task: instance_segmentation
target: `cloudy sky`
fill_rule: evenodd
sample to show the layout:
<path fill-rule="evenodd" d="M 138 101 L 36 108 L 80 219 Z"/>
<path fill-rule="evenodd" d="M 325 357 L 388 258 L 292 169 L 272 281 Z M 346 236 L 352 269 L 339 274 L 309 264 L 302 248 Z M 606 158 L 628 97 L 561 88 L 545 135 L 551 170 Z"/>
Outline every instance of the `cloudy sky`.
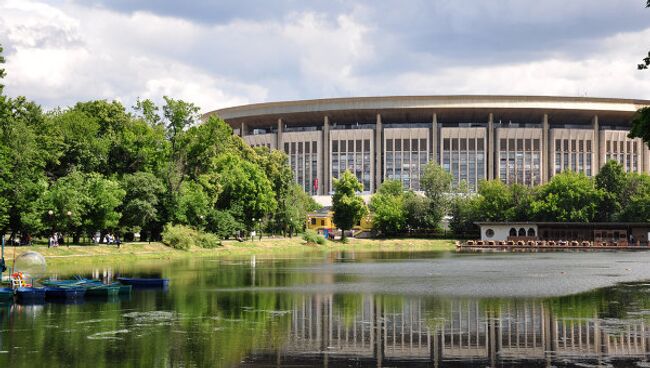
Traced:
<path fill-rule="evenodd" d="M 353 96 L 427 94 L 518 94 L 650 98 L 650 71 L 636 71 L 636 65 L 650 48 L 650 9 L 644 9 L 645 0 L 454 0 L 364 1 L 240 0 L 236 1 L 118 0 L 74 0 L 60 1 L 0 0 L 0 39 L 7 62 L 6 94 L 25 95 L 49 108 L 92 99 L 117 99 L 130 107 L 138 97 L 161 100 L 163 94 L 197 103 L 205 111 L 239 104 L 278 100 Z"/>

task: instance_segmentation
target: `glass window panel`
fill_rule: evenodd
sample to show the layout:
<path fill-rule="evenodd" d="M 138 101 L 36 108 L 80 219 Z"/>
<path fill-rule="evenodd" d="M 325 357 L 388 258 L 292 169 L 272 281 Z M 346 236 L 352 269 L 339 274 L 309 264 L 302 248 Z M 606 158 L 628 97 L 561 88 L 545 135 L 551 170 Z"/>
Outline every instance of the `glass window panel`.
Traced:
<path fill-rule="evenodd" d="M 361 147 L 361 140 L 356 140 L 356 152 L 361 152 L 362 148 Z"/>
<path fill-rule="evenodd" d="M 452 142 L 452 149 L 453 151 L 457 151 L 458 149 L 458 139 L 453 139 Z"/>
<path fill-rule="evenodd" d="M 413 152 L 418 151 L 418 140 L 416 139 L 412 139 L 411 142 L 411 146 Z M 423 150 L 423 148 L 419 149 L 422 150 Z"/>
<path fill-rule="evenodd" d="M 484 148 L 484 140 L 483 138 L 479 138 L 477 142 L 477 150 L 483 150 Z"/>
<path fill-rule="evenodd" d="M 467 149 L 467 139 L 463 138 L 461 138 L 460 141 L 460 150 L 462 151 L 466 151 Z"/>
<path fill-rule="evenodd" d="M 420 139 L 420 143 L 419 148 L 420 151 L 427 151 L 427 148 L 426 139 Z"/>
<path fill-rule="evenodd" d="M 393 142 L 395 142 L 395 151 L 401 151 L 401 139 L 397 139 Z"/>
<path fill-rule="evenodd" d="M 364 140 L 364 150 L 365 152 L 369 152 L 370 150 L 370 140 Z"/>
<path fill-rule="evenodd" d="M 386 151 L 393 151 L 393 140 L 391 139 L 387 139 L 386 142 Z"/>
<path fill-rule="evenodd" d="M 515 151 L 515 139 L 508 139 L 508 151 Z"/>
<path fill-rule="evenodd" d="M 476 148 L 476 140 L 472 138 L 470 139 L 469 140 L 469 150 L 474 151 Z"/>
<path fill-rule="evenodd" d="M 410 151 L 410 140 L 408 139 L 404 139 L 403 142 L 404 151 Z"/>
<path fill-rule="evenodd" d="M 445 151 L 449 151 L 450 149 L 450 140 L 449 138 L 445 138 L 443 141 L 443 148 Z"/>
<path fill-rule="evenodd" d="M 348 140 L 347 148 L 347 152 L 354 152 L 354 141 L 352 140 Z"/>

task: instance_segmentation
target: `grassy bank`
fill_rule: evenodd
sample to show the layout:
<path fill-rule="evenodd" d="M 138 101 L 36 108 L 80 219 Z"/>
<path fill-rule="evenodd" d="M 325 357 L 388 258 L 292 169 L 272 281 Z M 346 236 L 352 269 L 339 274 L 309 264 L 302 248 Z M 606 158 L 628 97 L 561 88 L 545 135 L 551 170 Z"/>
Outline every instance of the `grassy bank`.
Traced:
<path fill-rule="evenodd" d="M 226 241 L 222 247 L 211 249 L 193 248 L 189 250 L 177 250 L 160 243 L 126 243 L 120 248 L 105 245 L 77 246 L 50 248 L 43 246 L 6 247 L 5 255 L 10 266 L 12 259 L 27 251 L 35 251 L 45 256 L 49 265 L 88 264 L 101 264 L 131 262 L 142 260 L 168 260 L 192 257 L 231 257 L 255 255 L 272 257 L 277 256 L 296 255 L 307 252 L 358 251 L 438 251 L 454 249 L 454 240 L 407 239 L 351 239 L 346 245 L 339 242 L 328 242 L 324 245 L 307 244 L 299 237 L 280 239 L 262 239 L 262 241 L 246 242 Z"/>

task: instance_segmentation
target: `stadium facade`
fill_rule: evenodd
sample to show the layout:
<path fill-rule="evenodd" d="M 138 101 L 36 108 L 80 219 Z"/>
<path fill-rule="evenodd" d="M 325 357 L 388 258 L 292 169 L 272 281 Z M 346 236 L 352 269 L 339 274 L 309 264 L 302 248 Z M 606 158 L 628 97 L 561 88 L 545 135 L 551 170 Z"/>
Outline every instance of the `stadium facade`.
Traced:
<path fill-rule="evenodd" d="M 649 100 L 567 97 L 508 96 L 398 96 L 394 97 L 358 97 L 262 103 L 225 108 L 207 113 L 220 116 L 250 145 L 283 150 L 288 156 L 297 182 L 311 195 L 325 195 L 331 192 L 333 180 L 346 170 L 353 172 L 362 184 L 365 192 L 372 193 L 386 179 L 400 180 L 406 189 L 420 190 L 420 175 L 428 161 L 435 161 L 452 174 L 455 186 L 464 180 L 473 191 L 481 179 L 499 179 L 507 183 L 534 185 L 546 182 L 555 174 L 569 169 L 593 177 L 607 160 L 615 160 L 621 163 L 627 172 L 650 172 L 650 152 L 640 139 L 627 138 L 631 120 L 638 109 L 650 105 Z"/>

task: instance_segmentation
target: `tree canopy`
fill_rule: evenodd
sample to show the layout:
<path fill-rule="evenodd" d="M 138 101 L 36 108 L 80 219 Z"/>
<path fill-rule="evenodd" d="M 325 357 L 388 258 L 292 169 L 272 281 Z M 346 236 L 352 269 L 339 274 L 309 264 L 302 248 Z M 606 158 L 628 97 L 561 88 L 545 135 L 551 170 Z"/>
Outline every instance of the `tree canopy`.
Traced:
<path fill-rule="evenodd" d="M 342 230 L 342 240 L 345 241 L 346 237 L 345 232 L 350 229 L 362 219 L 367 213 L 367 208 L 362 198 L 356 193 L 362 191 L 363 187 L 355 175 L 348 170 L 346 170 L 339 179 L 333 179 L 333 185 L 334 193 L 332 199 L 333 220 L 335 225 Z"/>

